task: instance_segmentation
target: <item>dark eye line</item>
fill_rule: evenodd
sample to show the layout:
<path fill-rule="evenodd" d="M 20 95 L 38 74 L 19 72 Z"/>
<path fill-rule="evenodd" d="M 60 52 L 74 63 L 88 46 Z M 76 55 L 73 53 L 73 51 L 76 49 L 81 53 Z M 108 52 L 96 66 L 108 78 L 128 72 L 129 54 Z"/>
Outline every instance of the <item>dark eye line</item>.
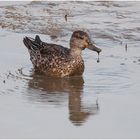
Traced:
<path fill-rule="evenodd" d="M 80 36 L 80 37 L 78 38 L 83 39 L 85 38 Z"/>

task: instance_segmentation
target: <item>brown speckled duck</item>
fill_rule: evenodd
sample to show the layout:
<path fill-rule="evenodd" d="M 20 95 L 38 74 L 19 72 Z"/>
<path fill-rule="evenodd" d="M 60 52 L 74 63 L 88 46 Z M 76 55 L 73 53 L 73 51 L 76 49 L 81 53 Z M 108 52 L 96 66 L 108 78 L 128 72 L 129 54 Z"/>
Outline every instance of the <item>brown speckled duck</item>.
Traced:
<path fill-rule="evenodd" d="M 24 38 L 23 41 L 26 47 L 27 47 L 30 54 L 30 60 L 32 61 L 34 68 L 48 75 L 49 76 L 62 77 L 69 76 L 82 75 L 84 71 L 84 62 L 81 54 L 83 49 L 87 48 L 96 52 L 99 53 L 101 52 L 101 49 L 96 47 L 94 44 L 92 44 L 90 39 L 87 33 L 82 31 L 74 31 L 72 35 L 70 41 L 70 48 L 66 48 L 62 46 L 59 45 L 46 43 L 41 41 L 38 35 L 34 39 L 27 37 Z"/>

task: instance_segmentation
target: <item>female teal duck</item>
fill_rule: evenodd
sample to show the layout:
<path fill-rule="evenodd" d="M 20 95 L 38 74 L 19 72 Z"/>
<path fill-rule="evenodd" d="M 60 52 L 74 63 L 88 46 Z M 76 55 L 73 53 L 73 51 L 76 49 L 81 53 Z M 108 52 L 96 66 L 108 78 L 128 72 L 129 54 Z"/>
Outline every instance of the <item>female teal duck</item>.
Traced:
<path fill-rule="evenodd" d="M 36 35 L 35 39 L 34 39 L 27 37 L 24 38 L 23 41 L 26 47 L 27 47 L 30 54 L 30 60 L 32 61 L 34 68 L 48 75 L 49 76 L 61 77 L 78 75 L 82 75 L 84 71 L 84 62 L 81 55 L 83 49 L 87 48 L 96 52 L 99 53 L 101 52 L 101 49 L 92 44 L 90 39 L 87 33 L 82 31 L 74 31 L 72 35 L 70 41 L 70 49 L 59 45 L 46 43 L 41 41 L 38 35 L 37 37 Z"/>

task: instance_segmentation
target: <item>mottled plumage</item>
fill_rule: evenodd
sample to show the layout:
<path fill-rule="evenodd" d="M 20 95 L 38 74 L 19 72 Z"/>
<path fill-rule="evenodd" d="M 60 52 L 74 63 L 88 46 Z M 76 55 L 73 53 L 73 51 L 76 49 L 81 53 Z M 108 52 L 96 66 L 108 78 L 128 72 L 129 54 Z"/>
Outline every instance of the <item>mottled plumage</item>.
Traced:
<path fill-rule="evenodd" d="M 88 48 L 99 53 L 101 50 L 93 45 L 91 42 L 89 37 L 88 34 L 82 31 L 75 31 L 72 35 L 71 39 L 70 40 L 70 48 L 66 48 L 62 46 L 59 45 L 46 43 L 41 41 L 38 35 L 33 39 L 29 37 L 25 37 L 23 40 L 24 43 L 26 47 L 27 47 L 30 54 L 30 58 L 33 64 L 34 68 L 50 76 L 63 77 L 67 76 L 82 75 L 84 71 L 84 62 L 82 58 L 81 52 L 86 48 Z"/>

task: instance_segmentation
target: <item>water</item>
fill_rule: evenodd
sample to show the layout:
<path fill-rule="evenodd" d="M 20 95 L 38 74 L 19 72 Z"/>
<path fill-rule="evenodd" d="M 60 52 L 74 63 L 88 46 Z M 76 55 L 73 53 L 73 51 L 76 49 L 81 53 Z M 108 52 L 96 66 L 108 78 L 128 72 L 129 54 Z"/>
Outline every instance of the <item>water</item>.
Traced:
<path fill-rule="evenodd" d="M 6 2 L 0 2 L 0 45 L 0 87 L 0 138 L 140 138 L 139 130 L 140 112 L 139 110 L 140 104 L 139 100 L 140 96 L 140 89 L 139 85 L 140 81 L 139 75 L 140 67 L 140 37 L 139 17 L 140 11 L 140 2 L 96 2 L 31 2 L 19 3 L 17 2 L 10 4 Z M 102 50 L 99 63 L 97 63 L 99 55 L 89 50 L 83 51 L 83 56 L 85 63 L 85 71 L 83 77 L 63 78 L 49 78 L 42 75 L 34 73 L 27 49 L 24 46 L 22 40 L 24 36 L 29 36 L 33 37 L 38 33 L 42 40 L 59 44 L 68 47 L 70 37 L 73 31 L 78 29 L 81 29 L 89 33 L 92 39 Z"/>

